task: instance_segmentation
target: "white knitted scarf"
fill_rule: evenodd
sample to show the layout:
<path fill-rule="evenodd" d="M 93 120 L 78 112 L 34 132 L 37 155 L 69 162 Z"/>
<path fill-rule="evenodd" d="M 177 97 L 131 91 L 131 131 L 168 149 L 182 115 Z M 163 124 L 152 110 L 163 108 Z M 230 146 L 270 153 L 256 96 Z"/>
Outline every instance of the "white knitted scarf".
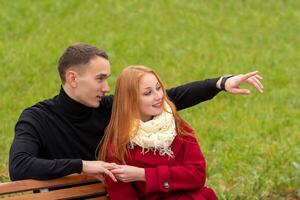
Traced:
<path fill-rule="evenodd" d="M 129 147 L 133 149 L 135 145 L 142 147 L 142 154 L 148 153 L 151 149 L 155 154 L 157 150 L 161 156 L 168 155 L 169 157 L 173 157 L 173 152 L 171 149 L 171 145 L 176 135 L 176 129 L 174 117 L 170 106 L 165 102 L 164 105 L 167 111 L 163 111 L 160 115 L 156 116 L 150 121 L 144 122 L 140 120 L 139 125 L 137 132 L 130 141 Z"/>

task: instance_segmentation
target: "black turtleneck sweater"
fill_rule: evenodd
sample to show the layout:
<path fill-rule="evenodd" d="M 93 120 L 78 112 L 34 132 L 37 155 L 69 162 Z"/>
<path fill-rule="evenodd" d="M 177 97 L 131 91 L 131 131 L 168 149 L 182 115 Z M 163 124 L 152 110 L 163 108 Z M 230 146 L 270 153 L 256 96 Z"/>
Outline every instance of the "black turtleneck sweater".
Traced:
<path fill-rule="evenodd" d="M 82 160 L 95 160 L 97 147 L 104 133 L 104 129 L 108 125 L 112 108 L 113 96 L 109 96 L 102 98 L 99 108 L 89 108 L 75 101 L 68 96 L 62 88 L 59 94 L 51 99 L 40 102 L 23 111 L 15 127 L 15 137 L 10 150 L 9 169 L 11 180 L 29 179 L 49 179 L 63 176 L 75 173 L 81 173 L 82 169 Z M 207 79 L 209 80 L 192 82 L 169 90 L 167 92 L 168 96 L 175 104 L 178 110 L 183 109 L 213 98 L 220 90 L 215 87 L 217 79 Z"/>

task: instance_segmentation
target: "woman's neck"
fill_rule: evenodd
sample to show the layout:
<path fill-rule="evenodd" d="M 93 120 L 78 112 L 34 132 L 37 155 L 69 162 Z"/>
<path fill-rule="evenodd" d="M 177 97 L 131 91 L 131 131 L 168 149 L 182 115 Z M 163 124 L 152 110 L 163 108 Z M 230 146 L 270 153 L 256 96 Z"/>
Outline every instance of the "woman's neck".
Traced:
<path fill-rule="evenodd" d="M 153 116 L 144 116 L 140 118 L 141 121 L 146 122 L 151 120 L 155 117 Z"/>

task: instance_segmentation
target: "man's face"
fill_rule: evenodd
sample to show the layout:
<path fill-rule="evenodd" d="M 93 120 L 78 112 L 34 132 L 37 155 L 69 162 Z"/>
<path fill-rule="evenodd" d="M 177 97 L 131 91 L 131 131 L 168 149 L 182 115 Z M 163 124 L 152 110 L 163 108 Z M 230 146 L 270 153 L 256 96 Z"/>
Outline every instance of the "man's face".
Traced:
<path fill-rule="evenodd" d="M 74 89 L 74 96 L 75 100 L 88 107 L 95 107 L 93 108 L 99 107 L 101 99 L 105 93 L 109 92 L 109 88 L 107 80 L 111 73 L 110 69 L 110 65 L 109 61 L 101 57 L 97 56 L 90 60 L 88 64 L 86 64 L 85 69 L 82 70 L 82 72 L 77 73 L 76 78 L 77 85 Z"/>

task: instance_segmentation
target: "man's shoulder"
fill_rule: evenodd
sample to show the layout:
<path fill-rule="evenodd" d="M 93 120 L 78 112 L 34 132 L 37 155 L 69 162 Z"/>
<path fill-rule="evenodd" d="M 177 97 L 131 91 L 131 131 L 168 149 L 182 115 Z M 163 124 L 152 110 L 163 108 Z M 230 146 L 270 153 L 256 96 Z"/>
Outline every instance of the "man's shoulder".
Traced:
<path fill-rule="evenodd" d="M 22 112 L 20 116 L 20 119 L 29 118 L 39 118 L 49 114 L 53 113 L 53 112 L 55 105 L 55 100 L 54 102 L 55 97 L 51 99 L 46 99 L 35 104 L 29 107 L 25 108 Z"/>

